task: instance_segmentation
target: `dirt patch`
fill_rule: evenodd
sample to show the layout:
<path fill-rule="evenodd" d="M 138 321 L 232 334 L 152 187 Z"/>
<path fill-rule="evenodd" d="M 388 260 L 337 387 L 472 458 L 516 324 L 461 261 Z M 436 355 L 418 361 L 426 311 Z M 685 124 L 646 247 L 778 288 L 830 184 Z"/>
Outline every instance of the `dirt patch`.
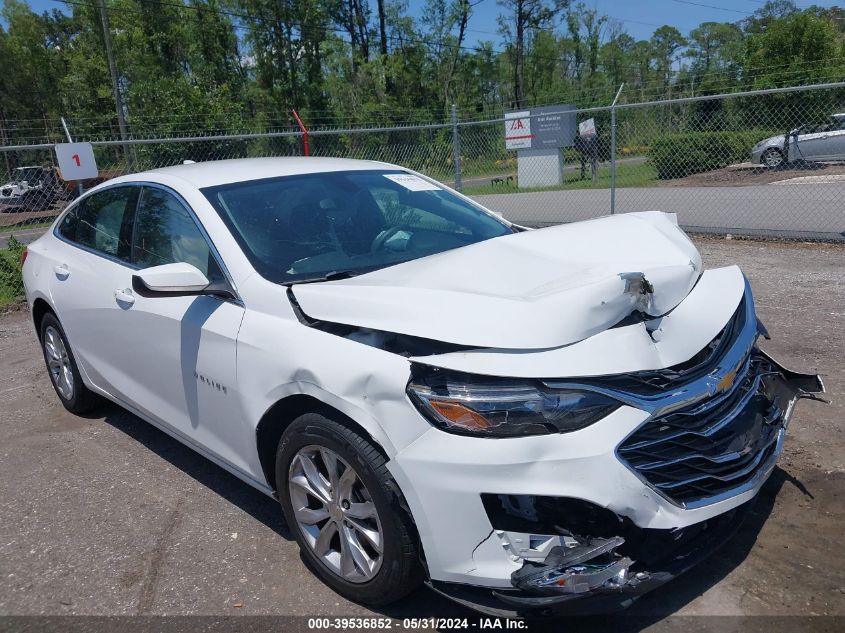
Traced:
<path fill-rule="evenodd" d="M 681 187 L 722 186 L 746 186 L 767 184 L 796 177 L 845 175 L 845 164 L 833 163 L 806 163 L 798 165 L 791 165 L 780 168 L 770 168 L 762 166 L 740 165 L 733 165 L 724 168 L 667 181 L 660 181 L 660 186 Z"/>

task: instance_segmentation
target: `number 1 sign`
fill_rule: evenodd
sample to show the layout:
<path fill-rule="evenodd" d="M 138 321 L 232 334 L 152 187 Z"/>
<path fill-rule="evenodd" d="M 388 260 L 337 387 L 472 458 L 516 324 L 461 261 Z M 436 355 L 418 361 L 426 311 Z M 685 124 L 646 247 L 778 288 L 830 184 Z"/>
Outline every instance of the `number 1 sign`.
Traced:
<path fill-rule="evenodd" d="M 91 143 L 65 143 L 54 145 L 59 169 L 62 179 L 66 181 L 75 181 L 92 179 L 98 177 L 98 171 Z"/>

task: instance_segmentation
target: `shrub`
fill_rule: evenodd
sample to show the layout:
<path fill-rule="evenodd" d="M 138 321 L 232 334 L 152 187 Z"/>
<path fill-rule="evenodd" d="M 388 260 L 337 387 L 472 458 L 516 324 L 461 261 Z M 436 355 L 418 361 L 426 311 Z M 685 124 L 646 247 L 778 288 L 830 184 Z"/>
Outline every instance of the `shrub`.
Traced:
<path fill-rule="evenodd" d="M 25 246 L 12 236 L 8 239 L 8 245 L 5 249 L 0 249 L 0 305 L 18 300 L 24 294 L 23 279 L 22 281 L 20 259 Z"/>
<path fill-rule="evenodd" d="M 734 132 L 733 131 L 673 133 L 657 137 L 649 148 L 650 160 L 656 170 L 659 179 L 673 179 L 725 167 L 734 163 L 747 161 L 752 147 L 755 143 L 776 133 L 764 130 Z"/>

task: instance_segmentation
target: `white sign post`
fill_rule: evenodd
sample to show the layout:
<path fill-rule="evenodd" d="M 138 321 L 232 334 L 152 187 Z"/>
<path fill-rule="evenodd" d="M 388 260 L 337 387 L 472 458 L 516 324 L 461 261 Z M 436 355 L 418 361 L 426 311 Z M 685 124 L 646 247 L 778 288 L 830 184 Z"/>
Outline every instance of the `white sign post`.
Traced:
<path fill-rule="evenodd" d="M 520 149 L 530 149 L 532 146 L 532 140 L 534 137 L 531 132 L 530 110 L 522 112 L 513 112 L 505 114 L 505 137 L 507 150 Z"/>
<path fill-rule="evenodd" d="M 64 143 L 54 145 L 59 169 L 62 179 L 66 181 L 77 181 L 97 178 L 98 171 L 91 143 L 79 142 L 81 143 Z"/>

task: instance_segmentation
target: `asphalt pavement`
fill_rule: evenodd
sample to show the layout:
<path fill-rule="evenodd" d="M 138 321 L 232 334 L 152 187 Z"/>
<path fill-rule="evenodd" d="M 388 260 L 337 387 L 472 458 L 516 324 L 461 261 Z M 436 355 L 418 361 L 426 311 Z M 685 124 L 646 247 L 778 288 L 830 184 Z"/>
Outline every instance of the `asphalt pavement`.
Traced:
<path fill-rule="evenodd" d="M 13 235 L 20 242 L 24 244 L 28 244 L 36 239 L 46 231 L 46 227 L 40 227 L 36 229 L 22 229 L 18 231 L 10 232 L 4 232 L 0 233 L 0 248 L 7 248 L 9 236 Z"/>
<path fill-rule="evenodd" d="M 845 240 L 845 184 L 814 183 L 778 186 L 769 185 L 722 187 L 670 187 L 617 188 L 616 193 L 616 212 L 658 210 L 677 213 L 682 227 L 699 232 L 730 233 L 738 235 L 761 235 L 833 240 Z M 593 218 L 610 213 L 611 195 L 610 189 L 580 189 L 576 190 L 500 194 L 473 196 L 478 202 L 514 222 L 531 226 L 555 224 Z"/>

